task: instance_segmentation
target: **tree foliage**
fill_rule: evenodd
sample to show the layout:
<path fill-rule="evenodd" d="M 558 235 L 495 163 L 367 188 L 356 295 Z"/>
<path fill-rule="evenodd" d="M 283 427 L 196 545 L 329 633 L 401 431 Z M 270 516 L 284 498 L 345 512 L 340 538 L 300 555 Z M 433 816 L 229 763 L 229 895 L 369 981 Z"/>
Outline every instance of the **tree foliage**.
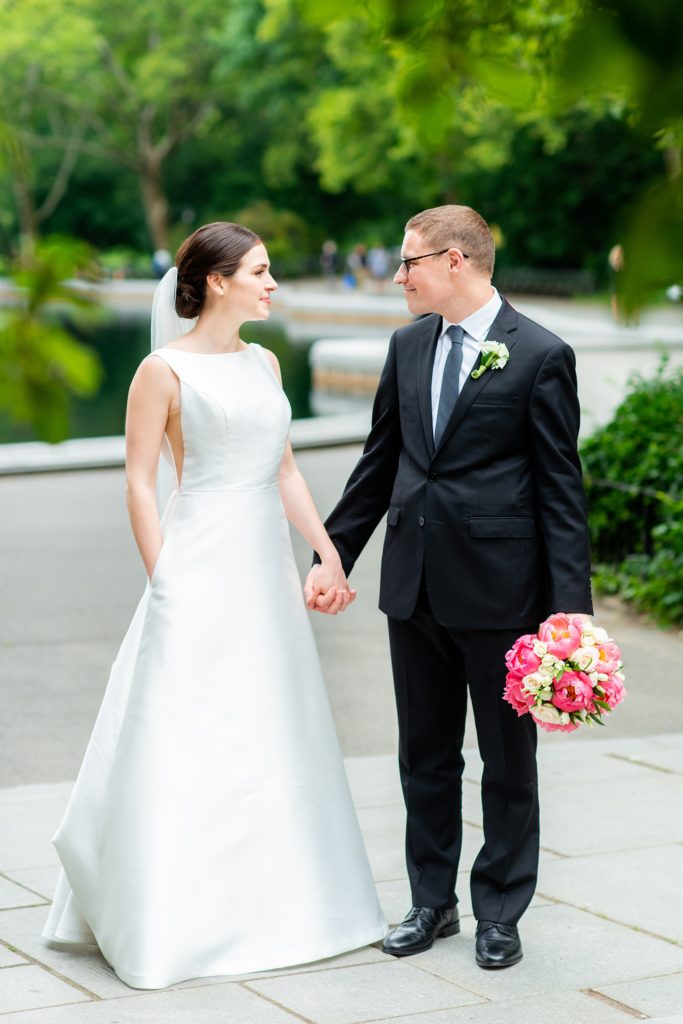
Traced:
<path fill-rule="evenodd" d="M 94 351 L 76 340 L 55 315 L 54 304 L 75 314 L 91 310 L 93 305 L 84 294 L 65 283 L 75 275 L 93 268 L 92 252 L 84 242 L 48 237 L 19 259 L 11 276 L 18 293 L 17 301 L 0 312 L 0 407 L 17 422 L 31 425 L 40 439 L 55 442 L 68 437 L 70 395 L 88 396 L 95 393 L 101 381 L 101 365 Z"/>
<path fill-rule="evenodd" d="M 683 181 L 681 154 L 683 134 L 683 7 L 678 0 L 653 0 L 645 5 L 639 0 L 586 0 L 582 13 L 567 41 L 555 80 L 555 95 L 558 106 L 608 98 L 619 104 L 637 129 L 657 141 L 665 158 L 661 175 L 624 207 L 623 225 L 625 265 L 620 284 L 626 309 L 635 309 L 661 293 L 673 281 L 683 282 Z"/>
<path fill-rule="evenodd" d="M 164 162 L 182 145 L 201 136 L 215 123 L 220 89 L 213 72 L 223 51 L 215 36 L 223 17 L 208 0 L 195 0 L 191 5 L 178 0 L 139 3 L 132 16 L 129 0 L 71 0 L 57 8 L 51 0 L 28 0 L 20 5 L 10 0 L 0 0 L 3 33 L 0 47 L 3 87 L 0 91 L 0 118 L 14 145 L 5 149 L 5 158 L 14 184 L 24 235 L 34 236 L 45 217 L 52 213 L 64 192 L 81 154 L 93 153 L 102 161 L 112 161 L 136 174 L 141 188 L 146 219 L 153 244 L 158 247 L 168 244 L 168 208 L 163 179 Z M 37 206 L 35 168 L 39 153 L 48 149 L 57 161 L 52 184 L 43 202 Z"/>
<path fill-rule="evenodd" d="M 675 168 L 677 147 L 674 61 L 677 43 L 643 30 L 653 6 L 632 13 L 636 0 L 611 0 L 600 5 L 601 28 L 593 30 L 594 0 L 434 0 L 425 6 L 398 0 L 351 0 L 343 7 L 328 0 L 230 0 L 219 9 L 204 0 L 139 0 L 132 17 L 130 0 L 66 0 L 57 13 L 52 0 L 0 0 L 4 31 L 0 51 L 0 149 L 25 236 L 43 229 L 74 232 L 100 246 L 171 247 L 195 224 L 251 209 L 295 216 L 309 221 L 309 232 L 297 231 L 297 245 L 311 247 L 299 264 L 302 268 L 325 236 L 347 242 L 398 239 L 405 218 L 417 208 L 450 201 L 478 204 L 503 233 L 502 261 L 557 267 L 600 266 L 617 237 L 628 241 L 626 282 L 635 274 L 641 283 L 660 290 L 678 256 L 676 196 L 660 171 L 665 158 Z M 641 248 L 650 253 L 649 278 L 639 273 Z M 0 228 L 12 232 L 12 216 L 3 211 Z M 655 58 L 666 42 L 671 52 L 662 62 Z M 654 146 L 661 146 L 662 161 L 655 169 Z"/>

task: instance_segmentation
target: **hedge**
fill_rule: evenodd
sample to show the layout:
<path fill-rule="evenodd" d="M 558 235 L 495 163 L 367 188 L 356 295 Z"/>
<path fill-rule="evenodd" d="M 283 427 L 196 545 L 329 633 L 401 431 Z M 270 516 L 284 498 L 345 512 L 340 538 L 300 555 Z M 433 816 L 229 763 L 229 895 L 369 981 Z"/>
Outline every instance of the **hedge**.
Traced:
<path fill-rule="evenodd" d="M 595 432 L 583 445 L 581 451 L 589 509 L 595 585 L 598 591 L 616 594 L 664 625 L 683 625 L 683 370 L 671 371 L 664 356 L 655 378 L 646 379 L 638 375 L 629 380 L 629 391 L 609 424 Z"/>

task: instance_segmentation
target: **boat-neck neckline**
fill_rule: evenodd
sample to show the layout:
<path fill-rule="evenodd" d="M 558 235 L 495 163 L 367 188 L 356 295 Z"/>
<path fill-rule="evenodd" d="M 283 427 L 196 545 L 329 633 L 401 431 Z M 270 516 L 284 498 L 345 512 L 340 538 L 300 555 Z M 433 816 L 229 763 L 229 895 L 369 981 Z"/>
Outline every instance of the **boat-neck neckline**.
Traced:
<path fill-rule="evenodd" d="M 203 357 L 214 357 L 234 356 L 240 354 L 244 354 L 250 350 L 253 343 L 247 343 L 245 348 L 229 352 L 217 352 L 213 353 L 209 352 L 197 352 L 190 350 L 183 349 L 173 346 L 161 346 L 163 351 L 177 352 Z"/>

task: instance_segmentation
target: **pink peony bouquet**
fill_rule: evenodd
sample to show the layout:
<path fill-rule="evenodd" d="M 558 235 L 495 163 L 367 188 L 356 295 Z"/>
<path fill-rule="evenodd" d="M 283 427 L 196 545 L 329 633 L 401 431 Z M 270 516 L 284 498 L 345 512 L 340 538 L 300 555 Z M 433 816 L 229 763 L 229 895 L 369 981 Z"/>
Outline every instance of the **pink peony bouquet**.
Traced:
<path fill-rule="evenodd" d="M 547 731 L 573 731 L 583 723 L 604 725 L 603 719 L 626 695 L 620 650 L 603 628 L 594 625 L 589 616 L 570 616 L 557 612 L 542 623 L 537 634 L 522 635 L 506 654 L 507 675 L 504 697 L 520 715 L 530 713 L 540 727 Z"/>

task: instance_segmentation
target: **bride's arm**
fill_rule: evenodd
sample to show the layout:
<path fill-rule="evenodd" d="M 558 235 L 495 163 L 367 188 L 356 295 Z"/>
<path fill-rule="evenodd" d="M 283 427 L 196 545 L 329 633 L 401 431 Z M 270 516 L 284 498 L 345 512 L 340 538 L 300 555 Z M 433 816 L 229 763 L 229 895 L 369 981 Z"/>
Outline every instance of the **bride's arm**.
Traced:
<path fill-rule="evenodd" d="M 294 459 L 291 443 L 287 441 L 278 477 L 279 490 L 287 518 L 321 558 L 321 564 L 318 568 L 318 592 L 324 591 L 330 600 L 326 610 L 333 613 L 344 609 L 355 597 L 355 591 L 349 588 L 338 553 L 325 529 L 307 485 Z M 280 381 L 279 365 L 273 353 L 266 352 Z M 306 594 L 309 607 L 315 606 L 315 594 Z"/>
<path fill-rule="evenodd" d="M 303 477 L 296 463 L 288 440 L 280 469 L 278 483 L 287 518 L 321 558 L 316 577 L 317 593 L 323 592 L 329 598 L 324 610 L 334 613 L 345 608 L 355 596 L 355 591 L 349 588 L 338 553 L 325 529 Z M 306 592 L 307 604 L 312 608 L 316 603 L 316 594 Z"/>
<path fill-rule="evenodd" d="M 167 364 L 158 358 L 147 358 L 139 367 L 130 386 L 126 418 L 126 500 L 133 533 L 148 575 L 150 579 L 162 545 L 162 536 L 156 498 L 156 478 L 163 436 L 171 407 L 177 393 L 177 380 Z"/>

